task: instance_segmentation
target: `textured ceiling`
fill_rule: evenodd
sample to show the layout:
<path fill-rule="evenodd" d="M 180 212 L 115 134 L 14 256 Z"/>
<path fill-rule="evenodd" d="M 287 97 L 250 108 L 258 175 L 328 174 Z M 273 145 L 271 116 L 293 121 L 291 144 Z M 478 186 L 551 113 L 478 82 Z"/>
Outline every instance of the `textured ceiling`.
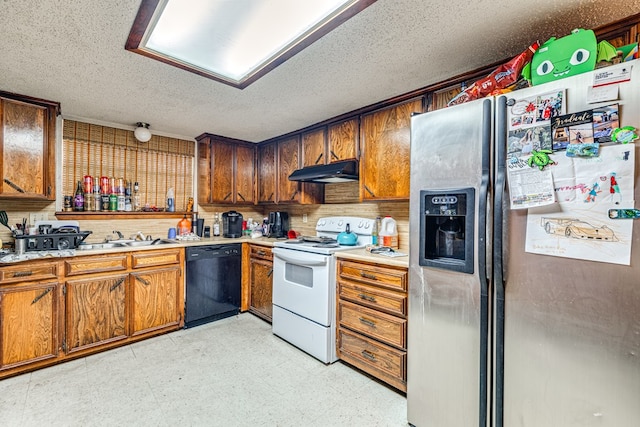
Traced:
<path fill-rule="evenodd" d="M 564 36 L 576 27 L 591 28 L 640 12 L 640 0 L 540 0 L 536 1 L 488 0 L 379 0 L 344 24 L 245 89 L 237 89 L 127 51 L 124 46 L 139 6 L 139 1 L 115 0 L 56 1 L 22 0 L 0 0 L 0 90 L 61 102 L 63 117 L 130 127 L 139 121 L 150 123 L 152 132 L 191 139 L 205 132 L 256 142 L 299 129 L 321 121 L 428 85 L 519 53 L 535 40 L 544 41 L 551 36 Z"/>

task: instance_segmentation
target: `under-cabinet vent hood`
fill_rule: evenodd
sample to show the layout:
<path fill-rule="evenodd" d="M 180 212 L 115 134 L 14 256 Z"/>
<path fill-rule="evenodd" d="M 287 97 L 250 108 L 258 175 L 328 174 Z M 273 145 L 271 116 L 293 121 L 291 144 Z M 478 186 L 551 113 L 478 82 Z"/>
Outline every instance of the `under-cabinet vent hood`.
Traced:
<path fill-rule="evenodd" d="M 296 181 L 320 183 L 333 183 L 348 182 L 358 180 L 358 163 L 354 160 L 349 160 L 323 165 L 316 165 L 302 168 L 293 172 L 289 177 L 289 181 Z"/>

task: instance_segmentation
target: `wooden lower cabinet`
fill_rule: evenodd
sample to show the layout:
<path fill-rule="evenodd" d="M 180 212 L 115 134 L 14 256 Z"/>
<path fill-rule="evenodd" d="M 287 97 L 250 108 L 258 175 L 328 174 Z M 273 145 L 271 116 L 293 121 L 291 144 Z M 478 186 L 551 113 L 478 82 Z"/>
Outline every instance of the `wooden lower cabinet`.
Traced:
<path fill-rule="evenodd" d="M 407 268 L 397 267 L 380 264 L 339 259 L 337 273 L 338 294 L 337 299 L 337 354 L 340 359 L 406 393 L 407 339 Z"/>
<path fill-rule="evenodd" d="M 85 255 L 54 261 L 30 261 L 0 267 L 0 379 L 9 376 L 90 354 L 177 329 L 183 327 L 184 301 L 184 286 L 183 282 L 184 248 L 175 248 L 100 255 Z"/>
<path fill-rule="evenodd" d="M 59 348 L 59 322 L 58 317 L 59 309 L 60 283 L 54 282 L 29 282 L 0 287 L 0 339 L 1 343 L 0 352 L 0 372 L 48 360 L 52 361 L 58 358 Z"/>
<path fill-rule="evenodd" d="M 249 311 L 267 321 L 272 322 L 272 283 L 273 263 L 272 252 L 271 248 L 257 245 L 250 245 L 250 292 Z"/>
<path fill-rule="evenodd" d="M 182 284 L 181 279 L 181 267 L 177 265 L 169 268 L 156 269 L 132 273 L 132 302 L 131 307 L 132 329 L 133 336 L 173 326 L 179 326 L 182 319 L 183 305 L 181 295 Z"/>
<path fill-rule="evenodd" d="M 70 280 L 65 283 L 66 320 L 65 318 L 66 352 L 69 353 L 127 338 L 126 293 L 128 274 L 123 274 L 98 276 L 82 279 Z"/>

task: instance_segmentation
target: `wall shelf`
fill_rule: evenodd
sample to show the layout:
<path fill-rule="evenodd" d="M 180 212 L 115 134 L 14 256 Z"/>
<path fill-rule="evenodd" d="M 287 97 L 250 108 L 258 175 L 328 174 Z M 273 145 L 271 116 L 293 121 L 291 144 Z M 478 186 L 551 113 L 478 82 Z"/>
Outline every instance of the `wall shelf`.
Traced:
<path fill-rule="evenodd" d="M 119 220 L 142 219 L 162 219 L 181 218 L 185 215 L 191 216 L 194 212 L 130 212 L 94 211 L 85 212 L 69 211 L 59 211 L 54 214 L 58 220 Z"/>

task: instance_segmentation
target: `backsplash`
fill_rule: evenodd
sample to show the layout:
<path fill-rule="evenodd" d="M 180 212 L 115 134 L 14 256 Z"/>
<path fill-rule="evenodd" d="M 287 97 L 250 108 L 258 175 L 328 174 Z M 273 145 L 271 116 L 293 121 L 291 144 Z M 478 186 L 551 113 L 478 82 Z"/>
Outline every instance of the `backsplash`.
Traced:
<path fill-rule="evenodd" d="M 198 211 L 200 218 L 204 218 L 206 226 L 211 226 L 214 214 L 234 210 L 242 214 L 244 218 L 260 222 L 269 212 L 279 210 L 289 212 L 290 228 L 304 235 L 315 235 L 315 224 L 320 217 L 345 215 L 372 218 L 389 215 L 397 221 L 400 250 L 407 253 L 409 245 L 409 201 L 392 202 L 362 203 L 357 202 L 357 182 L 355 182 L 355 195 L 353 184 L 329 184 L 325 190 L 327 203 L 320 205 L 308 205 L 286 204 L 258 206 L 230 205 L 200 206 Z M 177 226 L 179 219 L 173 218 L 163 219 L 155 217 L 152 222 L 146 219 L 108 220 L 79 220 L 82 231 L 92 231 L 91 235 L 87 237 L 86 242 L 100 242 L 118 229 L 126 238 L 139 232 L 154 237 L 166 237 L 168 228 Z M 0 209 L 7 212 L 10 224 L 20 223 L 23 217 L 29 218 L 29 213 L 46 213 L 49 220 L 55 220 L 55 203 L 49 203 L 25 201 L 7 201 L 0 201 Z M 5 244 L 14 241 L 9 230 L 2 226 L 0 237 Z M 347 203 L 337 203 L 342 199 Z"/>

